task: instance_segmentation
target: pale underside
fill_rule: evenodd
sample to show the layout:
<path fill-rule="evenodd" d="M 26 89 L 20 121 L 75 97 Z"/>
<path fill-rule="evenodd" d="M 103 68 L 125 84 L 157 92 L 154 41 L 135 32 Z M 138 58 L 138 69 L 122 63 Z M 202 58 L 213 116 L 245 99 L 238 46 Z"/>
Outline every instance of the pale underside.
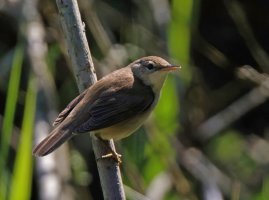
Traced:
<path fill-rule="evenodd" d="M 113 139 L 115 140 L 119 140 L 129 136 L 130 135 L 136 131 L 144 122 L 148 117 L 150 115 L 150 111 L 143 114 L 133 118 L 125 120 L 119 123 L 103 129 L 97 130 L 91 132 L 92 134 L 96 134 L 99 137 L 105 140 Z"/>

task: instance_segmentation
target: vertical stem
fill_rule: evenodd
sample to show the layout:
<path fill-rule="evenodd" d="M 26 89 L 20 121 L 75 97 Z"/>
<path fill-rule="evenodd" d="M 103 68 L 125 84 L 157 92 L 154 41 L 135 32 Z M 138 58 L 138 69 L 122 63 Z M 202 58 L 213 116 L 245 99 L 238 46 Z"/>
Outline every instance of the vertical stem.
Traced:
<path fill-rule="evenodd" d="M 85 33 L 84 24 L 81 20 L 81 18 L 77 2 L 76 0 L 56 0 L 57 5 L 60 13 L 61 22 L 66 40 L 68 50 L 72 65 L 80 92 L 81 92 L 89 86 L 95 83 L 97 80 L 91 56 Z M 119 167 L 117 163 L 110 159 L 99 160 L 97 164 L 102 187 L 104 199 L 125 199 L 125 196 L 122 183 Z M 106 153 L 107 147 L 100 140 L 95 137 L 92 137 L 93 149 L 94 149 L 95 157 L 99 158 Z M 112 140 L 107 142 L 113 150 L 114 148 L 114 144 Z"/>

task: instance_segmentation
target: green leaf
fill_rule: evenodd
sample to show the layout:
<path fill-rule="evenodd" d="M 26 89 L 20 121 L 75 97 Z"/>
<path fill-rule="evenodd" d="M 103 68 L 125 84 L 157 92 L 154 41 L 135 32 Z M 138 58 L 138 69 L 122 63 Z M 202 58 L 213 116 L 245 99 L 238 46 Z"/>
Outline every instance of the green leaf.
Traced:
<path fill-rule="evenodd" d="M 5 165 L 8 155 L 9 146 L 13 127 L 13 123 L 15 114 L 16 104 L 18 96 L 19 88 L 23 58 L 24 52 L 23 54 L 24 49 L 22 45 L 18 45 L 15 50 L 14 52 L 14 56 L 13 61 L 11 68 L 11 72 L 8 85 L 7 96 L 4 114 L 2 130 L 0 145 L 0 200 L 5 199 L 7 191 L 8 179 L 7 172 L 5 168 Z"/>
<path fill-rule="evenodd" d="M 194 16 L 193 18 L 194 9 L 195 5 L 193 0 L 183 1 L 184 0 L 180 0 L 176 1 L 172 1 L 172 17 L 169 29 L 168 36 L 169 50 L 170 48 L 171 55 L 174 59 L 178 60 L 182 66 L 181 72 L 182 76 L 182 77 L 185 81 L 189 81 L 191 78 L 191 72 L 189 67 L 188 66 L 190 63 L 190 53 L 191 33 L 193 22 L 192 24 Z"/>
<path fill-rule="evenodd" d="M 170 76 L 169 76 L 165 83 L 163 88 L 162 91 L 160 99 L 154 111 L 154 116 L 156 123 L 157 127 L 163 132 L 168 133 L 174 133 L 179 124 L 178 118 L 179 108 L 179 101 L 177 97 L 176 86 L 176 81 L 174 77 Z"/>
<path fill-rule="evenodd" d="M 17 152 L 12 180 L 10 195 L 10 200 L 26 200 L 30 199 L 31 193 L 33 163 L 32 156 L 32 145 L 33 131 L 35 114 L 36 104 L 36 98 L 37 94 L 36 89 L 36 84 L 34 78 L 30 75 L 26 97 L 24 113 L 21 133 L 20 142 L 18 147 Z"/>

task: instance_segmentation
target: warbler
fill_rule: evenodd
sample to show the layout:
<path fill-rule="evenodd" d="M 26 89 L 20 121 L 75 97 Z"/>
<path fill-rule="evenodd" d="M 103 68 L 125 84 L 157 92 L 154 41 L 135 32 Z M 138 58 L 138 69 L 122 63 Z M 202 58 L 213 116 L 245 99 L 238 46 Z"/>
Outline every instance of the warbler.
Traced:
<path fill-rule="evenodd" d="M 79 134 L 89 132 L 104 140 L 112 139 L 117 140 L 127 137 L 138 129 L 148 117 L 156 105 L 159 98 L 161 89 L 167 76 L 168 72 L 176 70 L 180 66 L 173 65 L 162 58 L 155 56 L 149 56 L 138 59 L 127 66 L 107 75 L 88 88 L 78 96 L 62 111 L 54 122 L 55 129 L 42 141 L 33 149 L 33 154 L 37 156 L 44 156 L 52 152 L 66 141 Z"/>

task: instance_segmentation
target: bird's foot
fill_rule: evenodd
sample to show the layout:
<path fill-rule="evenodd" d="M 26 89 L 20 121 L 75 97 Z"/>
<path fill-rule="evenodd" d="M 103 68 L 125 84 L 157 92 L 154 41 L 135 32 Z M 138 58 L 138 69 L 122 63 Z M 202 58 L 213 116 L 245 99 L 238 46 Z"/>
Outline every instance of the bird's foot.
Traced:
<path fill-rule="evenodd" d="M 110 151 L 112 152 L 105 155 L 101 156 L 101 159 L 111 158 L 115 160 L 118 164 L 121 164 L 122 163 L 121 159 L 122 155 L 117 153 L 116 151 Z"/>
<path fill-rule="evenodd" d="M 118 154 L 114 148 L 115 148 L 114 145 L 114 143 L 111 147 L 108 140 L 103 140 L 102 138 L 98 137 L 97 138 L 101 141 L 102 141 L 105 147 L 107 148 L 108 152 L 107 154 L 100 156 L 102 157 L 97 158 L 97 161 L 101 159 L 113 158 L 112 159 L 119 164 L 120 164 L 122 163 L 121 159 L 122 155 Z"/>

